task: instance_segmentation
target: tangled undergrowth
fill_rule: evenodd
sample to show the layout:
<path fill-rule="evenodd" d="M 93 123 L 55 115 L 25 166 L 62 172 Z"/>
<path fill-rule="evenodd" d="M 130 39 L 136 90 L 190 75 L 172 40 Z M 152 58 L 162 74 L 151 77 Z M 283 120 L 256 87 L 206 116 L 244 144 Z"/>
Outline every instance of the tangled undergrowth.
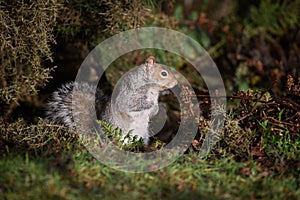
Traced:
<path fill-rule="evenodd" d="M 220 138 L 209 157 L 213 158 L 234 157 L 236 161 L 245 161 L 253 158 L 259 161 L 263 161 L 266 165 L 275 164 L 283 166 L 288 162 L 293 162 L 295 166 L 299 166 L 300 150 L 300 122 L 299 87 L 300 81 L 290 76 L 287 78 L 287 88 L 288 94 L 285 98 L 273 97 L 266 91 L 256 91 L 250 90 L 246 92 L 240 91 L 232 96 L 228 96 L 228 102 L 235 105 L 225 114 L 225 124 L 223 130 L 220 134 Z M 51 124 L 47 124 L 43 119 L 39 119 L 37 124 L 28 126 L 26 122 L 20 119 L 19 121 L 9 124 L 5 123 L 1 123 L 0 144 L 2 153 L 7 153 L 12 151 L 19 152 L 31 151 L 47 153 L 52 152 L 60 152 L 64 151 L 77 143 L 78 137 L 73 134 L 69 134 L 67 129 L 62 126 Z M 190 150 L 197 152 L 202 143 L 203 139 L 208 132 L 210 121 L 210 107 L 209 96 L 204 95 L 201 95 L 201 102 L 200 106 L 204 114 L 200 121 L 199 128 L 201 137 L 195 139 Z M 139 146 L 129 148 L 134 151 L 138 149 L 144 151 L 138 142 Z M 156 149 L 158 143 L 154 143 L 150 149 Z M 163 146 L 163 142 L 159 146 Z"/>
<path fill-rule="evenodd" d="M 300 164 L 299 160 L 300 156 L 300 107 L 299 100 L 300 94 L 299 92 L 300 80 L 288 75 L 286 89 L 288 94 L 284 97 L 274 97 L 267 91 L 258 91 L 250 90 L 246 92 L 242 91 L 237 92 L 235 95 L 227 97 L 230 105 L 230 103 L 234 104 L 230 111 L 226 116 L 224 130 L 221 134 L 217 147 L 213 149 L 213 155 L 219 157 L 225 157 L 232 156 L 239 161 L 254 159 L 260 162 L 266 167 L 280 166 L 286 168 L 288 162 L 295 169 L 299 168 Z M 210 118 L 206 118 L 199 127 L 200 130 L 204 135 L 207 131 Z M 203 109 L 209 109 L 208 99 L 201 104 Z M 201 145 L 201 140 L 193 143 L 195 150 Z M 206 95 L 200 95 L 203 97 Z"/>

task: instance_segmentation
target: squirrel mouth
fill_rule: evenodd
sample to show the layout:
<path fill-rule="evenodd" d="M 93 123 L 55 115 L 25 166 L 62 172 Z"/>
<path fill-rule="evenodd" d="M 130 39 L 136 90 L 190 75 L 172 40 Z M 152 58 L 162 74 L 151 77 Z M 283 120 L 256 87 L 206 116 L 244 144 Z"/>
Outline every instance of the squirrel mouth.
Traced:
<path fill-rule="evenodd" d="M 161 88 L 163 90 L 169 89 L 168 88 L 168 86 L 167 88 L 164 84 Z"/>
<path fill-rule="evenodd" d="M 174 82 L 168 85 L 169 86 L 163 85 L 161 87 L 162 90 L 166 90 L 174 87 L 178 84 L 178 81 L 174 81 Z"/>

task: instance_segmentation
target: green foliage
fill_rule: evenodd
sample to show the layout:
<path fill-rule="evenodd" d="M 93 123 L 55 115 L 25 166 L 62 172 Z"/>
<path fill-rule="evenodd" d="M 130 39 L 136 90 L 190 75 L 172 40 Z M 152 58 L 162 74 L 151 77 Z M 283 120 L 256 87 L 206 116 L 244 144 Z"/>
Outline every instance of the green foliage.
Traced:
<path fill-rule="evenodd" d="M 238 88 L 238 90 L 246 91 L 249 90 L 249 82 L 250 84 L 249 75 L 249 69 L 246 64 L 247 63 L 242 63 L 238 66 L 237 66 L 235 74 L 236 78 L 236 85 Z"/>
<path fill-rule="evenodd" d="M 72 148 L 73 150 L 77 143 L 77 136 L 68 132 L 67 128 L 59 125 L 51 124 L 47 124 L 43 119 L 39 119 L 37 123 L 38 124 L 28 125 L 22 118 L 12 123 L 9 123 L 0 118 L 0 151 L 1 155 L 13 153 L 22 153 L 26 151 L 30 152 L 36 155 L 42 154 L 44 156 L 50 155 L 58 153 L 62 151 L 67 151 Z"/>
<path fill-rule="evenodd" d="M 182 26 L 181 28 L 180 26 L 180 31 L 185 33 L 186 34 L 190 37 L 194 39 L 202 45 L 203 47 L 204 48 L 210 51 L 212 51 L 211 46 L 211 40 L 208 34 L 205 30 L 200 27 L 198 27 L 202 30 L 195 32 L 191 31 L 191 28 L 189 27 Z M 174 16 L 176 19 L 177 20 L 184 20 L 184 16 L 183 7 L 182 5 L 177 5 L 175 8 L 174 12 Z M 191 21 L 197 21 L 198 16 L 199 17 L 197 13 L 193 12 L 192 11 L 188 17 Z M 202 6 L 205 7 L 205 5 Z"/>
<path fill-rule="evenodd" d="M 183 15 L 183 6 L 182 5 L 178 5 L 178 7 L 177 5 L 174 11 L 174 17 L 178 20 L 183 20 L 184 16 Z"/>
<path fill-rule="evenodd" d="M 287 160 L 292 159 L 299 159 L 300 157 L 300 144 L 299 137 L 297 137 L 297 135 L 292 134 L 288 128 L 283 125 L 282 125 L 281 129 L 277 129 L 273 127 L 269 120 L 263 120 L 265 121 L 259 122 L 259 123 L 261 127 L 262 136 L 261 138 L 262 146 L 265 150 L 268 156 L 270 157 L 277 158 L 283 165 Z M 281 121 L 282 114 L 284 111 L 284 109 L 279 113 L 278 120 Z"/>
<path fill-rule="evenodd" d="M 297 108 L 294 109 L 284 104 L 281 105 L 282 101 L 276 99 L 268 92 L 264 92 L 257 90 L 249 90 L 246 92 L 239 91 L 234 97 L 238 97 L 235 105 L 230 105 L 230 112 L 226 113 L 224 130 L 220 133 L 220 138 L 216 146 L 213 150 L 213 154 L 218 157 L 226 157 L 231 156 L 237 160 L 251 160 L 254 155 L 260 157 L 266 156 L 269 161 L 273 163 L 273 166 L 280 166 L 285 165 L 286 162 L 299 160 L 300 156 L 299 151 L 300 147 L 299 136 L 299 124 L 297 116 Z M 200 123 L 200 127 L 201 132 L 206 130 L 209 126 L 209 120 L 204 120 Z M 292 99 L 288 102 L 293 102 Z M 229 103 L 233 103 L 231 100 Z"/>
<path fill-rule="evenodd" d="M 0 82 L 0 102 L 7 104 L 13 102 L 17 102 L 24 97 L 28 95 L 33 95 L 37 93 L 37 88 L 44 85 L 50 77 L 49 74 L 51 70 L 43 66 L 44 59 L 51 59 L 50 43 L 54 42 L 53 34 L 52 34 L 54 26 L 55 26 L 58 6 L 56 0 L 36 1 L 1 1 L 0 4 L 0 61 L 1 65 Z"/>
<path fill-rule="evenodd" d="M 246 29 L 254 34 L 259 34 L 262 32 L 266 34 L 271 34 L 276 36 L 282 36 L 287 28 L 295 26 L 299 22 L 300 18 L 300 1 L 282 1 L 278 0 L 274 1 L 268 0 L 264 0 L 260 2 L 259 7 L 251 7 L 249 15 L 250 26 Z M 268 35 L 269 39 L 272 35 Z"/>
<path fill-rule="evenodd" d="M 166 0 L 145 0 L 145 4 L 150 7 L 153 8 L 157 8 L 161 3 L 165 1 Z"/>
<path fill-rule="evenodd" d="M 132 151 L 138 151 L 143 148 L 144 144 L 143 140 L 142 138 L 135 135 L 133 136 L 131 131 L 128 133 L 127 133 L 125 137 L 123 137 L 122 132 L 123 131 L 119 128 L 113 128 L 115 127 L 111 124 L 104 121 L 99 120 L 98 123 L 100 124 L 104 131 L 107 137 L 111 139 L 119 148 Z"/>

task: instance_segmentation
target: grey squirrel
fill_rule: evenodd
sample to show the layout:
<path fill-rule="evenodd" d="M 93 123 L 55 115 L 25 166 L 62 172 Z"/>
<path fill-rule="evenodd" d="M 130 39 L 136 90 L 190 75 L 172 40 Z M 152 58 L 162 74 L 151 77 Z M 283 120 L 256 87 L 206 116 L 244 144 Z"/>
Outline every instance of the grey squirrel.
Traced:
<path fill-rule="evenodd" d="M 93 119 L 92 110 L 96 109 L 98 119 L 105 121 L 111 124 L 115 127 L 122 129 L 122 137 L 125 137 L 129 131 L 133 131 L 133 135 L 136 135 L 142 138 L 145 144 L 149 144 L 149 123 L 152 117 L 156 115 L 159 111 L 159 105 L 158 100 L 160 92 L 172 88 L 178 84 L 178 80 L 176 79 L 175 75 L 168 66 L 154 62 L 156 57 L 150 56 L 146 60 L 146 62 L 134 68 L 125 74 L 118 82 L 111 97 L 106 97 L 102 90 L 83 82 L 72 82 L 64 85 L 57 91 L 53 93 L 53 98 L 48 103 L 48 108 L 46 113 L 49 119 L 53 120 L 54 122 L 63 124 L 69 127 L 76 127 L 73 116 L 74 115 L 80 116 L 80 119 L 85 120 L 90 124 L 90 119 Z M 76 109 L 72 111 L 72 101 L 75 97 L 77 98 Z M 95 101 L 95 107 L 92 108 L 88 102 L 92 101 Z"/>

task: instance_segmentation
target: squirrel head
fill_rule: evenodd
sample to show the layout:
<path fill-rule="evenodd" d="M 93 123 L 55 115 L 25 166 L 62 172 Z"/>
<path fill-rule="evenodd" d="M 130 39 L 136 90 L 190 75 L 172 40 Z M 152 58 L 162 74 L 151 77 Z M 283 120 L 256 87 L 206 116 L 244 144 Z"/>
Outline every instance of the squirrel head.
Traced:
<path fill-rule="evenodd" d="M 146 70 L 149 80 L 158 85 L 159 85 L 161 91 L 172 88 L 176 85 L 178 84 L 178 82 L 174 74 L 171 70 L 171 68 L 165 65 L 161 64 L 155 62 L 155 57 L 153 56 L 149 56 L 146 60 L 145 64 Z"/>

